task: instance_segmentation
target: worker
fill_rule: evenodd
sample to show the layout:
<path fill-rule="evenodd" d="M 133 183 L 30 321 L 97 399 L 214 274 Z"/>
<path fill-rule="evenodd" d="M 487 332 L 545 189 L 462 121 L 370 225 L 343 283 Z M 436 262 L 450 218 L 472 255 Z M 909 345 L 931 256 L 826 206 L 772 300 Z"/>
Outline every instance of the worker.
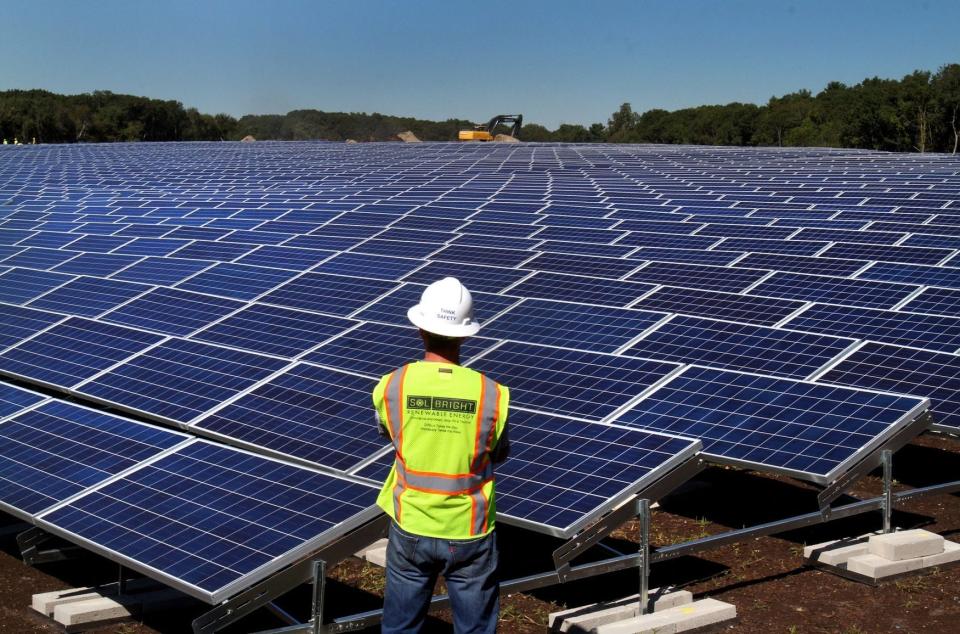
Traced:
<path fill-rule="evenodd" d="M 474 319 L 472 295 L 456 278 L 448 277 L 430 284 L 423 292 L 419 303 L 408 310 L 408 318 L 419 330 L 425 349 L 424 357 L 382 377 L 372 393 L 380 433 L 393 441 L 395 460 L 376 503 L 392 518 L 389 533 L 382 631 L 386 633 L 417 632 L 424 623 L 435 583 L 441 573 L 446 580 L 456 633 L 494 633 L 499 611 L 498 556 L 495 529 L 495 486 L 493 465 L 506 459 L 509 447 L 506 429 L 509 389 L 473 370 L 458 365 L 462 339 L 477 333 L 481 325 Z"/>

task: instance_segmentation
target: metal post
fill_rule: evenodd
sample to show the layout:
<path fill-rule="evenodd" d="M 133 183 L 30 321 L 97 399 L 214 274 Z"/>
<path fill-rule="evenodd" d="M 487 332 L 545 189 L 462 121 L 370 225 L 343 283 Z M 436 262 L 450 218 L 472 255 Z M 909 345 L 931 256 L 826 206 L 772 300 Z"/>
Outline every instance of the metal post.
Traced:
<path fill-rule="evenodd" d="M 638 506 L 640 525 L 639 567 L 640 579 L 639 606 L 639 615 L 647 614 L 648 606 L 649 576 L 649 527 L 650 513 L 649 500 L 645 499 L 641 499 Z"/>
<path fill-rule="evenodd" d="M 883 489 L 884 493 L 883 512 L 883 533 L 890 533 L 892 529 L 893 493 L 892 486 L 892 459 L 893 453 L 889 450 L 884 450 L 881 455 L 883 470 Z"/>
<path fill-rule="evenodd" d="M 118 575 L 117 592 L 117 596 L 123 596 L 126 592 L 126 580 L 124 574 L 124 567 L 121 565 L 119 565 Z"/>
<path fill-rule="evenodd" d="M 313 563 L 313 588 L 311 614 L 312 634 L 319 634 L 323 629 L 323 617 L 325 581 L 325 570 L 326 564 L 324 560 L 315 560 Z"/>

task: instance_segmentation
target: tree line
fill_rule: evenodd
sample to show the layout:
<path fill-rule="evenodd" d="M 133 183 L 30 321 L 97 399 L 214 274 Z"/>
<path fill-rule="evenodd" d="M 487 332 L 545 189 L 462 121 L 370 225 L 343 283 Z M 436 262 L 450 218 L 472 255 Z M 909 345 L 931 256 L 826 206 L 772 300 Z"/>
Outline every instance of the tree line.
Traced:
<path fill-rule="evenodd" d="M 918 70 L 898 80 L 873 77 L 851 86 L 833 81 L 815 95 L 806 89 L 770 99 L 766 104 L 731 103 L 724 105 L 708 105 L 671 111 L 653 109 L 639 114 L 626 102 L 606 122 L 589 125 L 562 124 L 553 130 L 531 122 L 523 126 L 520 137 L 526 141 L 690 144 L 750 146 L 819 146 L 926 152 L 956 152 L 960 141 L 960 64 L 947 64 L 935 72 Z M 77 95 L 62 95 L 42 90 L 12 90 L 0 92 L 0 137 L 11 140 L 68 143 L 81 142 L 238 140 L 250 134 L 257 139 L 295 140 L 364 141 L 394 140 L 397 133 L 408 130 L 425 141 L 455 141 L 458 130 L 471 128 L 472 122 L 456 119 L 433 121 L 379 114 L 325 112 L 317 110 L 296 110 L 283 115 L 246 115 L 238 119 L 226 114 L 207 115 L 176 101 L 98 91 Z"/>

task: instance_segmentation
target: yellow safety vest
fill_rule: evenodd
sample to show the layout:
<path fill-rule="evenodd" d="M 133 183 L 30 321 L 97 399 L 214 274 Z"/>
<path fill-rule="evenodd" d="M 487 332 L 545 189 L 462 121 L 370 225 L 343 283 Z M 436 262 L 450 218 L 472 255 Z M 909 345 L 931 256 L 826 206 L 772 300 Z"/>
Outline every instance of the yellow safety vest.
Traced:
<path fill-rule="evenodd" d="M 449 539 L 467 539 L 488 534 L 494 527 L 495 512 L 494 473 L 490 455 L 504 431 L 509 401 L 509 390 L 474 370 L 453 364 L 421 361 L 406 365 L 383 377 L 374 389 L 373 400 L 380 422 L 388 431 L 395 449 L 395 461 L 377 500 L 378 505 L 406 531 L 420 535 Z"/>

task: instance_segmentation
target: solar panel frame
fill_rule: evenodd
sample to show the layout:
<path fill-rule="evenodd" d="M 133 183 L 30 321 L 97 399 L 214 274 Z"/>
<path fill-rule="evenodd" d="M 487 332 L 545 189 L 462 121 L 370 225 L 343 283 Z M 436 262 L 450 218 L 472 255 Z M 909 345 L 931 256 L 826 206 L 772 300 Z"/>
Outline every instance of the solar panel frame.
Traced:
<path fill-rule="evenodd" d="M 70 506 L 65 504 L 49 509 L 35 519 L 35 523 L 45 531 L 81 545 L 85 549 L 117 562 L 130 569 L 155 579 L 188 595 L 212 605 L 216 605 L 340 537 L 377 517 L 383 512 L 374 505 L 360 508 L 358 512 L 257 568 L 214 590 L 205 589 L 108 547 L 97 543 L 57 524 L 56 513 Z M 162 460 L 181 456 L 197 447 L 213 447 L 279 465 L 283 468 L 294 469 L 358 486 L 358 490 L 369 489 L 375 495 L 375 490 L 362 480 L 326 473 L 237 449 L 213 445 L 208 441 L 198 439 L 176 451 L 145 462 L 120 478 L 116 478 L 88 490 L 81 496 L 71 501 L 71 504 L 84 501 L 87 497 L 100 493 L 109 486 L 135 476 L 151 467 L 158 468 Z"/>

